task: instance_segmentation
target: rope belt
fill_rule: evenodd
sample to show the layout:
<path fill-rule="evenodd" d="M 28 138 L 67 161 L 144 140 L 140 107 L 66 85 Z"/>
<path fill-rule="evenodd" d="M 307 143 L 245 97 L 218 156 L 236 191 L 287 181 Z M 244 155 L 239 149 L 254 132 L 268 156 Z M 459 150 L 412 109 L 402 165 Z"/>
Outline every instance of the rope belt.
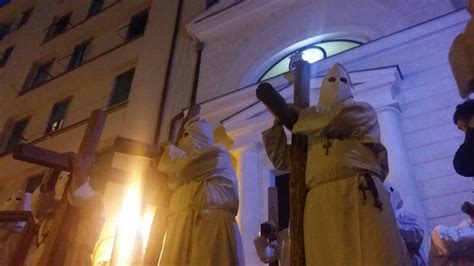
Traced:
<path fill-rule="evenodd" d="M 363 197 L 365 201 L 367 200 L 366 191 L 368 191 L 371 193 L 374 200 L 374 206 L 382 211 L 383 209 L 383 204 L 380 199 L 378 191 L 373 178 L 369 173 L 363 173 L 362 176 L 365 181 L 365 185 L 362 181 L 361 183 L 360 181 L 358 189 L 362 192 Z"/>

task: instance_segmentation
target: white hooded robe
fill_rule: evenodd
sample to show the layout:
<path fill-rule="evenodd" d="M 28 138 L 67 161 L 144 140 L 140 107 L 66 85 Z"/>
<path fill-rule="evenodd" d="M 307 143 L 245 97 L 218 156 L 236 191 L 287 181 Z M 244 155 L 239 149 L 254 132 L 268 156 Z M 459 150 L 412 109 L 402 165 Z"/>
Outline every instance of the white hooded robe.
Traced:
<path fill-rule="evenodd" d="M 292 134 L 302 134 L 308 136 L 308 152 L 305 178 L 308 191 L 306 199 L 304 218 L 305 250 L 307 265 L 351 265 L 368 266 L 391 265 L 395 266 L 409 265 L 409 258 L 390 205 L 389 197 L 382 183 L 388 172 L 386 150 L 380 142 L 380 134 L 376 111 L 368 104 L 350 101 L 352 87 L 349 76 L 341 65 L 336 64 L 329 72 L 324 79 L 318 106 L 302 110 L 292 130 Z M 265 148 L 269 157 L 276 167 L 289 167 L 289 154 L 283 127 L 273 127 L 263 133 Z M 382 206 L 382 210 L 374 206 L 375 199 L 369 190 L 359 190 L 368 186 L 364 177 L 367 173 L 375 185 Z"/>
<path fill-rule="evenodd" d="M 240 235 L 235 219 L 238 209 L 237 179 L 233 168 L 229 154 L 224 148 L 214 144 L 212 132 L 208 123 L 196 118 L 186 124 L 183 138 L 177 146 L 171 145 L 167 146 L 158 166 L 159 171 L 167 174 L 169 186 L 172 191 L 170 203 L 169 215 L 162 253 L 158 265 L 165 266 L 171 265 L 176 266 L 186 265 L 205 266 L 217 265 L 221 266 L 234 265 L 243 265 L 243 259 Z"/>

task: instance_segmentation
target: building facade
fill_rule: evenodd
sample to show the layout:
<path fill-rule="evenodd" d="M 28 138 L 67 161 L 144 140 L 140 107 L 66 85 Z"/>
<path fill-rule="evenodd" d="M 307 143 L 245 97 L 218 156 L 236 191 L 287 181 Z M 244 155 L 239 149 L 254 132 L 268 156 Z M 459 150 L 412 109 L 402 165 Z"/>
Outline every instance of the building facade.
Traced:
<path fill-rule="evenodd" d="M 292 76 L 288 71 L 286 57 L 296 51 L 307 51 L 312 60 L 311 103 L 316 104 L 322 77 L 334 63 L 342 63 L 348 70 L 355 86 L 355 99 L 369 103 L 377 110 L 383 143 L 388 148 L 390 168 L 389 179 L 399 188 L 407 209 L 416 213 L 425 224 L 426 241 L 432 228 L 438 224 L 455 225 L 463 219 L 460 207 L 463 201 L 474 201 L 473 180 L 456 175 L 452 165 L 452 157 L 464 138 L 452 123 L 453 108 L 461 102 L 448 62 L 448 51 L 454 37 L 462 31 L 469 18 L 462 1 L 401 1 L 393 2 L 374 0 L 355 1 L 255 0 L 190 1 L 112 0 L 98 1 L 46 0 L 17 0 L 0 8 L 0 48 L 2 52 L 0 74 L 0 124 L 3 128 L 0 134 L 1 157 L 0 162 L 0 200 L 8 198 L 10 194 L 25 187 L 31 179 L 44 172 L 44 168 L 13 160 L 10 153 L 17 143 L 27 142 L 60 152 L 77 151 L 90 112 L 99 108 L 106 110 L 107 118 L 99 146 L 99 159 L 115 167 L 123 167 L 122 158 L 111 151 L 114 140 L 118 135 L 156 144 L 167 139 L 174 116 L 189 105 L 194 97 L 202 106 L 202 115 L 217 127 L 222 125 L 231 141 L 228 146 L 234 156 L 239 182 L 240 207 L 237 218 L 243 239 L 246 265 L 260 265 L 253 247 L 253 238 L 258 235 L 260 223 L 269 219 L 269 188 L 279 186 L 286 173 L 277 172 L 266 157 L 261 138 L 261 132 L 272 125 L 272 117 L 255 98 L 255 87 L 264 79 L 279 88 L 286 99 L 291 100 L 293 93 Z M 105 182 L 99 185 L 104 192 L 106 205 L 106 221 L 100 243 L 105 243 L 114 237 L 114 222 L 117 218 L 124 185 L 104 178 Z M 107 261 L 106 245 L 98 244 L 96 262 Z M 196 42 L 204 43 L 199 70 L 196 49 Z"/>

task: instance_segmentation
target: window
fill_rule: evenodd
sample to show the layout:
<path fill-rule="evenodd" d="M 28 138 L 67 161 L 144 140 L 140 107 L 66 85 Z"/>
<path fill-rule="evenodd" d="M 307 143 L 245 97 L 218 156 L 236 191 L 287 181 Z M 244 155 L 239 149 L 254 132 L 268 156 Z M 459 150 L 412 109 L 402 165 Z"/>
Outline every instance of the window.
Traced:
<path fill-rule="evenodd" d="M 211 7 L 219 2 L 218 0 L 206 0 L 206 6 L 205 8 L 207 9 Z"/>
<path fill-rule="evenodd" d="M 104 0 L 92 0 L 89 9 L 87 16 L 87 17 L 91 17 L 97 14 L 102 10 L 104 2 Z"/>
<path fill-rule="evenodd" d="M 128 28 L 127 35 L 127 40 L 133 39 L 143 35 L 144 32 L 146 27 L 148 16 L 148 9 L 137 14 L 132 17 Z"/>
<path fill-rule="evenodd" d="M 0 62 L 0 67 L 4 67 L 6 64 L 13 50 L 13 47 L 10 47 L 6 49 L 3 53 L 2 55 L 1 53 Z"/>
<path fill-rule="evenodd" d="M 46 39 L 50 39 L 64 32 L 66 32 L 65 31 L 70 23 L 70 21 L 71 13 L 68 14 L 63 16 L 59 18 L 54 18 L 52 23 L 48 29 Z"/>
<path fill-rule="evenodd" d="M 31 84 L 28 88 L 33 88 L 38 86 L 42 84 L 48 80 L 51 76 L 49 72 L 51 69 L 53 63 L 53 59 L 43 64 L 40 64 L 33 67 L 34 75 L 32 79 Z"/>
<path fill-rule="evenodd" d="M 290 71 L 290 64 L 292 56 L 297 53 L 301 53 L 304 60 L 310 63 L 313 63 L 353 48 L 360 46 L 361 44 L 360 42 L 349 40 L 335 40 L 331 41 L 326 41 L 313 44 L 306 46 L 295 51 L 284 57 L 278 61 L 269 69 L 264 73 L 260 80 L 266 80 Z"/>
<path fill-rule="evenodd" d="M 10 31 L 11 27 L 11 23 L 0 23 L 0 40 L 2 40 Z"/>
<path fill-rule="evenodd" d="M 23 136 L 26 128 L 29 121 L 29 118 L 25 118 L 16 122 L 13 126 L 9 137 L 4 148 L 4 152 L 10 152 L 14 150 L 16 146 L 20 143 L 21 140 L 24 140 Z"/>
<path fill-rule="evenodd" d="M 115 81 L 111 97 L 109 103 L 108 107 L 114 106 L 123 102 L 127 101 L 128 99 L 133 78 L 135 69 L 131 69 L 119 75 L 115 78 Z"/>
<path fill-rule="evenodd" d="M 71 70 L 77 67 L 82 64 L 87 56 L 88 51 L 90 46 L 90 40 L 87 41 L 77 45 L 74 49 L 74 51 L 69 62 L 68 69 L 69 70 Z"/>
<path fill-rule="evenodd" d="M 22 16 L 20 20 L 17 25 L 17 29 L 21 28 L 21 27 L 27 23 L 30 17 L 33 10 L 33 8 L 31 8 L 27 10 L 22 12 Z"/>
<path fill-rule="evenodd" d="M 34 63 L 22 88 L 21 94 L 22 93 L 38 86 L 39 86 L 51 78 L 52 76 L 50 73 L 50 71 L 54 61 L 54 59 L 51 60 L 44 63 Z"/>
<path fill-rule="evenodd" d="M 45 133 L 47 134 L 48 133 L 61 129 L 63 125 L 65 117 L 71 98 L 69 98 L 56 103 L 55 103 L 52 109 Z"/>

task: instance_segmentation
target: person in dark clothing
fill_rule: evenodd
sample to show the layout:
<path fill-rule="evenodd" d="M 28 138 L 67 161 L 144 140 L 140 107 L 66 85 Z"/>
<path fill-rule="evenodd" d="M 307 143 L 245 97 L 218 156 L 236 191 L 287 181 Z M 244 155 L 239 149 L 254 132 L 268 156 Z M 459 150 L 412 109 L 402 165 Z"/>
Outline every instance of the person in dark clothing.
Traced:
<path fill-rule="evenodd" d="M 474 177 L 474 117 L 473 119 L 474 111 L 474 100 L 468 100 L 458 105 L 454 114 L 453 119 L 459 130 L 462 130 L 465 134 L 465 138 L 464 142 L 458 149 L 455 155 L 453 162 L 454 167 L 457 173 L 463 176 L 470 177 Z"/>

